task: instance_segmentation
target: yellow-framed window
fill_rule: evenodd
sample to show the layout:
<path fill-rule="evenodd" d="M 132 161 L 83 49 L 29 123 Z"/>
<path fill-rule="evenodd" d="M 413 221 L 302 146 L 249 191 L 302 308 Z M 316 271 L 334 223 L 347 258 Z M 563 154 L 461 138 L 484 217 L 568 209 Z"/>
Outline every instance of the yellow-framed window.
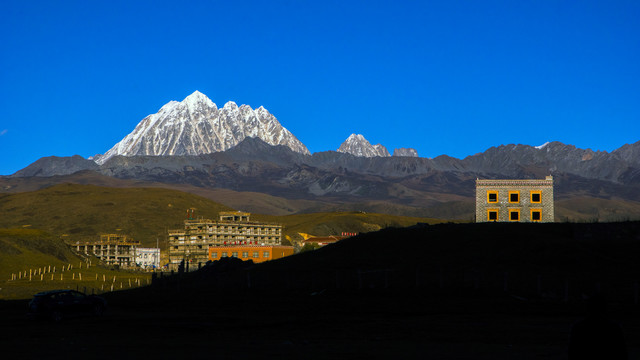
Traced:
<path fill-rule="evenodd" d="M 520 221 L 520 209 L 509 209 L 509 221 Z"/>
<path fill-rule="evenodd" d="M 487 203 L 498 203 L 499 198 L 498 195 L 498 191 L 487 191 Z"/>
<path fill-rule="evenodd" d="M 499 209 L 487 209 L 487 221 L 491 222 L 495 222 L 499 221 Z"/>
<path fill-rule="evenodd" d="M 530 202 L 533 203 L 541 203 L 542 201 L 542 192 L 540 191 L 531 191 L 530 194 Z"/>
<path fill-rule="evenodd" d="M 530 212 L 530 218 L 532 222 L 540 222 L 542 219 L 542 209 L 531 209 Z"/>
<path fill-rule="evenodd" d="M 519 203 L 520 201 L 520 191 L 509 191 L 508 193 L 508 197 L 509 203 Z"/>

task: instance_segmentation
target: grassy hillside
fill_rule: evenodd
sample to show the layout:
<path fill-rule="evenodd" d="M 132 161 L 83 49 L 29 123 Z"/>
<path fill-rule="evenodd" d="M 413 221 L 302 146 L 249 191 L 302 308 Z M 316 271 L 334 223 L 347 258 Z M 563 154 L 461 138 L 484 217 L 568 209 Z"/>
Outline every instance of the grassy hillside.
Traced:
<path fill-rule="evenodd" d="M 360 212 L 344 212 L 340 213 L 323 213 L 301 214 L 282 216 L 254 215 L 254 219 L 264 221 L 277 222 L 282 223 L 285 227 L 285 233 L 295 239 L 302 239 L 300 233 L 304 233 L 319 236 L 337 235 L 343 232 L 351 232 L 362 233 L 374 231 L 390 227 L 405 227 L 421 223 L 427 223 L 431 224 L 443 222 L 443 220 L 430 218 L 408 217 L 391 215 Z"/>
<path fill-rule="evenodd" d="M 41 230 L 31 229 L 0 229 L 0 299 L 28 298 L 37 292 L 55 289 L 66 288 L 100 292 L 110 290 L 112 285 L 115 290 L 130 288 L 148 284 L 149 274 L 113 270 L 107 267 L 97 266 L 87 266 L 86 262 L 74 254 L 70 250 L 58 237 Z"/>
<path fill-rule="evenodd" d="M 233 210 L 228 207 L 202 197 L 180 191 L 155 188 L 113 188 L 74 184 L 63 184 L 31 192 L 0 195 L 0 228 L 29 228 L 42 229 L 56 236 L 66 234 L 66 238 L 73 240 L 78 239 L 96 238 L 99 233 L 119 232 L 130 235 L 147 247 L 155 244 L 158 237 L 161 241 L 166 237 L 167 228 L 180 228 L 185 215 L 185 210 L 192 207 L 197 209 L 196 215 L 208 218 L 216 218 L 219 211 Z M 413 225 L 419 222 L 435 223 L 441 221 L 436 219 L 398 216 L 357 212 L 346 213 L 319 213 L 282 216 L 254 215 L 252 219 L 282 223 L 285 227 L 285 234 L 295 238 L 299 232 L 320 235 L 338 234 L 342 232 L 368 232 L 387 227 L 400 227 Z"/>
<path fill-rule="evenodd" d="M 230 208 L 198 196 L 172 190 L 141 188 L 111 188 L 89 185 L 63 184 L 32 192 L 0 195 L 0 228 L 33 228 L 45 230 L 55 235 L 67 234 L 70 239 L 96 238 L 97 234 L 119 232 L 130 235 L 144 245 L 155 245 L 157 236 L 163 240 L 167 228 L 181 227 L 187 208 L 195 207 L 201 216 L 216 216 L 219 211 L 231 210 Z"/>

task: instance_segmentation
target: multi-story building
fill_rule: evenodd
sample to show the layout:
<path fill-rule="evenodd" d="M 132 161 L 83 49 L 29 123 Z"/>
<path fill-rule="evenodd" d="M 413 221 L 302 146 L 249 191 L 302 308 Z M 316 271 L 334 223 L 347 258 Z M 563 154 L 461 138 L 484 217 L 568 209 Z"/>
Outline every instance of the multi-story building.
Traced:
<path fill-rule="evenodd" d="M 194 219 L 193 211 L 184 222 L 184 229 L 168 230 L 169 252 L 169 268 L 176 271 L 183 260 L 191 265 L 190 269 L 203 265 L 209 260 L 209 247 L 229 245 L 281 245 L 282 237 L 282 224 L 250 221 L 250 213 L 242 212 L 220 212 L 218 220 L 206 219 Z"/>
<path fill-rule="evenodd" d="M 476 180 L 476 222 L 554 222 L 554 207 L 553 176 L 548 176 L 542 180 Z"/>
<path fill-rule="evenodd" d="M 140 241 L 136 241 L 126 235 L 116 234 L 101 234 L 100 240 L 67 242 L 76 252 L 87 255 L 93 255 L 100 259 L 104 264 L 111 265 L 117 265 L 126 268 L 135 266 L 136 250 Z"/>

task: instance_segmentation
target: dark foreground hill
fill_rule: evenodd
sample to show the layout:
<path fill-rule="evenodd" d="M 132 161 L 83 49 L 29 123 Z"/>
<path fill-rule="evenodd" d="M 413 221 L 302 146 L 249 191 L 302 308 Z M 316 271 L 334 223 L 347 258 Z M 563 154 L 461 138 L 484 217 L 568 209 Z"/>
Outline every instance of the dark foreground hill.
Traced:
<path fill-rule="evenodd" d="M 608 296 L 609 316 L 622 325 L 631 359 L 640 356 L 640 316 L 637 285 L 640 275 L 635 259 L 640 247 L 640 222 L 597 224 L 446 224 L 400 229 L 388 229 L 355 237 L 318 250 L 259 265 L 219 261 L 192 273 L 162 278 L 149 288 L 107 294 L 112 311 L 101 319 L 80 319 L 60 324 L 30 323 L 13 314 L 25 303 L 13 302 L 0 303 L 0 328 L 12 330 L 4 338 L 10 345 L 4 349 L 23 349 L 32 357 L 64 358 L 99 357 L 173 357 L 258 358 L 423 359 L 566 359 L 570 325 L 584 315 L 584 298 L 598 288 Z M 123 323 L 130 329 L 144 329 L 123 334 Z M 104 346 L 115 341 L 118 346 Z"/>

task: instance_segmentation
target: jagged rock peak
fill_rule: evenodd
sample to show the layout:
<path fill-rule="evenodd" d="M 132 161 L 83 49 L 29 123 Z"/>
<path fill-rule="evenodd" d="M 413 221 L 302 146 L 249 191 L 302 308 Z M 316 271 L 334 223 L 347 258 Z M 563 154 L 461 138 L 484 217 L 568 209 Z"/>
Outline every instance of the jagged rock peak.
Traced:
<path fill-rule="evenodd" d="M 418 155 L 417 150 L 416 150 L 412 148 L 396 148 L 395 150 L 394 148 L 393 156 L 396 157 L 418 157 Z"/>
<path fill-rule="evenodd" d="M 293 151 L 305 154 L 310 154 L 309 150 L 290 132 L 280 124 L 276 118 L 263 107 L 254 110 L 248 105 L 239 106 L 231 100 L 220 108 L 201 92 L 195 91 L 181 102 L 171 101 L 162 107 L 156 114 L 152 114 L 143 119 L 134 130 L 103 155 L 96 155 L 93 160 L 101 165 L 114 155 L 130 156 L 143 155 L 159 156 L 176 155 L 197 155 L 223 151 L 235 146 L 247 137 L 256 137 L 271 145 L 285 145 Z"/>
<path fill-rule="evenodd" d="M 347 153 L 357 156 L 364 157 L 389 157 L 390 155 L 388 151 L 384 146 L 380 144 L 372 145 L 362 135 L 358 134 L 351 134 L 341 145 L 337 150 L 338 152 Z"/>

